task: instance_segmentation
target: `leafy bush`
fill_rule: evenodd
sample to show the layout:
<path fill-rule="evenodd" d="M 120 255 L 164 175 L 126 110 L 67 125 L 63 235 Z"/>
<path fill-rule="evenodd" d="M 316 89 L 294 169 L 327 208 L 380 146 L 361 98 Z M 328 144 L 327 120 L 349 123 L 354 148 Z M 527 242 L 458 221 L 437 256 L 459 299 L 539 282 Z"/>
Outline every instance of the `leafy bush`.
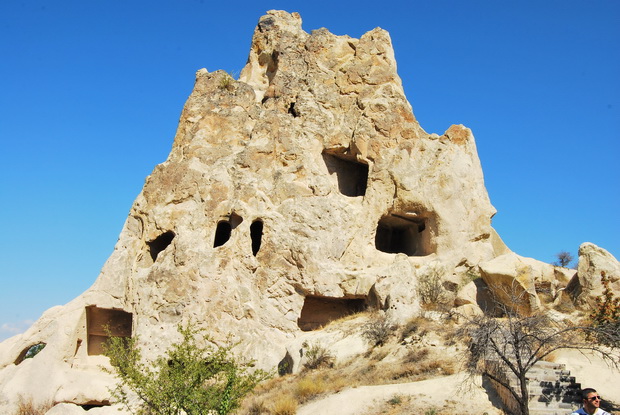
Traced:
<path fill-rule="evenodd" d="M 402 404 L 403 400 L 403 398 L 401 395 L 395 394 L 387 401 L 390 405 L 394 406 Z"/>
<path fill-rule="evenodd" d="M 104 347 L 105 355 L 109 357 L 114 372 L 121 382 L 111 391 L 112 395 L 130 409 L 130 397 L 125 388 L 129 388 L 142 402 L 137 414 L 187 415 L 212 413 L 220 415 L 229 414 L 238 407 L 242 398 L 254 389 L 257 384 L 271 375 L 261 370 L 249 372 L 253 362 L 238 362 L 231 353 L 231 346 L 219 347 L 198 345 L 197 339 L 202 331 L 189 325 L 185 327 L 179 326 L 178 330 L 182 336 L 181 342 L 172 345 L 166 353 L 153 362 L 145 363 L 137 346 L 137 338 L 127 338 L 111 337 Z"/>

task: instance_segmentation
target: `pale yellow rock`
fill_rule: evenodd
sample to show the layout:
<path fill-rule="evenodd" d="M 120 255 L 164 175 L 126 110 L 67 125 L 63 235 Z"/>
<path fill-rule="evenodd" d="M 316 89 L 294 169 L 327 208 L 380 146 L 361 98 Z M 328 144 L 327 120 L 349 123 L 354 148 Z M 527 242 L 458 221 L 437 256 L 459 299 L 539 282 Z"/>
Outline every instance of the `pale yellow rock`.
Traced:
<path fill-rule="evenodd" d="M 610 288 L 616 293 L 620 292 L 620 263 L 614 256 L 604 249 L 588 242 L 580 244 L 579 253 L 578 269 L 566 288 L 566 292 L 569 293 L 576 303 L 582 306 L 587 305 L 593 305 L 596 297 L 603 293 L 603 287 L 601 283 L 601 273 L 604 272 L 606 276 L 610 278 Z"/>
<path fill-rule="evenodd" d="M 86 413 L 84 409 L 79 406 L 72 404 L 62 403 L 55 405 L 55 406 L 45 413 L 45 415 L 82 415 Z"/>
<path fill-rule="evenodd" d="M 92 287 L 69 304 L 49 310 L 25 333 L 0 343 L 0 413 L 11 413 L 20 394 L 36 392 L 39 398 L 78 405 L 107 400 L 114 381 L 99 368 L 107 359 L 100 355 L 103 323 L 111 323 L 118 335 L 137 336 L 145 357 L 153 360 L 179 339 L 176 325 L 192 322 L 207 330 L 215 343 L 239 342 L 234 351 L 247 358 L 255 358 L 259 367 L 272 369 L 307 336 L 326 342 L 345 360 L 367 348 L 359 336 L 332 335 L 328 343 L 316 328 L 331 320 L 365 308 L 378 308 L 397 324 L 421 313 L 417 279 L 438 266 L 446 276 L 461 276 L 481 263 L 487 285 L 517 281 L 529 297 L 529 309 L 538 308 L 535 280 L 553 278 L 545 271 L 520 273 L 534 265 L 512 255 L 490 225 L 495 211 L 488 197 L 472 131 L 461 125 L 451 125 L 443 135 L 427 134 L 419 125 L 404 94 L 388 32 L 377 28 L 357 39 L 333 35 L 325 29 L 304 33 L 299 15 L 273 10 L 260 19 L 253 37 L 248 61 L 237 82 L 223 71 L 198 70 L 193 91 L 183 109 L 170 154 L 165 162 L 155 167 L 133 205 L 113 252 Z M 34 359 L 19 360 L 30 346 L 42 342 L 48 345 Z M 472 302 L 462 305 L 478 312 Z"/>
<path fill-rule="evenodd" d="M 465 322 L 475 317 L 483 316 L 485 314 L 482 310 L 477 304 L 473 303 L 468 303 L 454 308 L 452 318 L 456 323 L 460 323 Z"/>
<path fill-rule="evenodd" d="M 540 301 L 536 292 L 535 283 L 536 277 L 541 277 L 536 272 L 528 261 L 514 253 L 499 256 L 489 261 L 479 264 L 482 278 L 487 285 L 490 291 L 498 302 L 505 305 L 510 310 L 515 311 L 522 315 L 530 315 L 540 309 Z"/>
<path fill-rule="evenodd" d="M 477 285 L 473 280 L 471 282 L 462 287 L 458 292 L 454 302 L 454 305 L 457 307 L 462 306 L 468 304 L 477 304 L 477 297 L 479 289 Z"/>

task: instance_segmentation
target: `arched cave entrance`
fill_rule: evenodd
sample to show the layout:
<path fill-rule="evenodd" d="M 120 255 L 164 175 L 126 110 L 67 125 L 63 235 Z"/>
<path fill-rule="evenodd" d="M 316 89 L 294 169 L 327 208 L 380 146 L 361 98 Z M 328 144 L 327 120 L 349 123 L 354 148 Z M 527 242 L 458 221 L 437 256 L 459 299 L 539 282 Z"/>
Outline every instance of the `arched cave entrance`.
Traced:
<path fill-rule="evenodd" d="M 169 246 L 173 240 L 176 235 L 173 231 L 167 231 L 151 241 L 147 242 L 148 247 L 151 258 L 155 262 L 159 254 Z"/>
<path fill-rule="evenodd" d="M 240 224 L 242 223 L 243 219 L 242 217 L 234 213 L 232 213 L 227 219 L 221 220 L 218 222 L 215 234 L 213 247 L 215 248 L 224 245 L 230 239 L 233 228 L 234 229 Z"/>
<path fill-rule="evenodd" d="M 348 298 L 337 298 L 311 295 L 305 297 L 304 302 L 298 322 L 299 328 L 303 331 L 309 331 L 319 329 L 332 321 L 346 316 L 364 311 L 369 307 L 367 296 Z"/>
<path fill-rule="evenodd" d="M 384 216 L 379 220 L 376 231 L 375 242 L 375 247 L 380 251 L 388 253 L 403 253 L 409 256 L 423 256 L 431 254 L 434 249 L 432 244 L 428 218 L 417 216 L 411 216 L 402 214 L 389 214 Z"/>
<path fill-rule="evenodd" d="M 369 169 L 367 164 L 357 161 L 354 157 L 330 152 L 324 151 L 322 155 L 327 168 L 330 175 L 335 174 L 338 182 L 338 186 L 340 193 L 349 197 L 364 196 L 366 191 L 368 178 Z"/>
<path fill-rule="evenodd" d="M 86 309 L 87 343 L 87 355 L 99 355 L 103 353 L 103 344 L 108 340 L 110 336 L 117 337 L 132 337 L 132 314 L 123 310 L 115 309 L 100 308 L 96 306 L 88 306 Z"/>
<path fill-rule="evenodd" d="M 261 246 L 263 231 L 263 222 L 258 219 L 253 221 L 250 227 L 250 233 L 252 245 L 252 251 L 254 256 L 256 256 Z"/>
<path fill-rule="evenodd" d="M 231 224 L 227 221 L 220 221 L 217 225 L 214 241 L 214 248 L 224 245 L 230 238 L 232 229 Z"/>

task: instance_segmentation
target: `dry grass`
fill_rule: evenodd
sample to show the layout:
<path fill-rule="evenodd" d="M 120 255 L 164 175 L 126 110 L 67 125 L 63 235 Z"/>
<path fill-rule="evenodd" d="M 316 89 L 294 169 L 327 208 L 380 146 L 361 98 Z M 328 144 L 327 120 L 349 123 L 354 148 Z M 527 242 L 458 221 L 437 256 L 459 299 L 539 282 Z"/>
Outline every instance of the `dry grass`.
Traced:
<path fill-rule="evenodd" d="M 53 406 L 51 402 L 39 402 L 35 404 L 32 398 L 25 398 L 19 395 L 18 408 L 14 415 L 43 415 Z"/>
<path fill-rule="evenodd" d="M 349 379 L 330 376 L 331 369 L 319 369 L 311 371 L 305 371 L 297 375 L 288 375 L 265 382 L 257 387 L 250 398 L 244 401 L 239 414 L 256 415 L 267 414 L 271 415 L 286 414 L 291 408 L 307 402 L 325 393 L 332 393 L 337 392 L 350 385 Z"/>
<path fill-rule="evenodd" d="M 395 330 L 395 327 L 384 314 L 375 313 L 377 314 L 372 315 L 369 321 L 363 325 L 363 329 L 362 336 L 373 346 L 381 346 L 385 344 Z"/>
<path fill-rule="evenodd" d="M 403 361 L 406 363 L 413 363 L 418 362 L 427 358 L 430 352 L 429 348 L 423 347 L 421 348 L 411 349 L 404 358 Z"/>
<path fill-rule="evenodd" d="M 428 329 L 432 326 L 432 322 L 421 317 L 415 317 L 407 322 L 402 329 L 400 338 L 403 340 L 414 335 L 421 337 L 428 333 Z"/>
<path fill-rule="evenodd" d="M 295 396 L 300 403 L 304 403 L 321 394 L 327 390 L 327 386 L 324 379 L 310 376 L 305 376 L 300 379 L 296 384 L 294 390 Z"/>
<path fill-rule="evenodd" d="M 266 404 L 264 400 L 254 398 L 254 399 L 247 404 L 246 413 L 249 415 L 259 415 L 270 414 L 271 412 Z"/>
<path fill-rule="evenodd" d="M 556 352 L 552 352 L 543 359 L 545 361 L 555 363 L 558 358 L 558 354 Z"/>
<path fill-rule="evenodd" d="M 314 344 L 310 345 L 304 342 L 303 346 L 307 348 L 306 352 L 306 360 L 304 364 L 304 367 L 309 370 L 312 370 L 324 367 L 333 367 L 335 359 L 334 355 L 326 348 L 319 344 Z"/>
<path fill-rule="evenodd" d="M 364 415 L 398 415 L 403 414 L 436 415 L 461 415 L 464 413 L 460 407 L 462 406 L 460 402 L 453 400 L 446 401 L 442 406 L 429 406 L 426 404 L 421 404 L 417 401 L 409 396 L 405 396 L 399 397 L 395 396 L 382 404 L 363 414 Z M 488 415 L 488 412 L 479 412 L 479 415 Z M 395 398 L 400 401 L 397 403 L 394 402 Z M 501 413 L 507 415 L 503 410 Z M 472 412 L 465 412 L 470 414 Z"/>
<path fill-rule="evenodd" d="M 382 348 L 374 348 L 365 353 L 364 357 L 368 359 L 372 362 L 377 362 L 381 361 L 386 358 L 389 354 L 389 350 Z"/>
<path fill-rule="evenodd" d="M 293 396 L 289 395 L 283 395 L 275 400 L 272 407 L 271 414 L 276 415 L 295 415 L 297 411 L 298 406 L 298 402 Z"/>
<path fill-rule="evenodd" d="M 416 317 L 398 330 L 382 347 L 371 348 L 368 352 L 345 362 L 336 362 L 330 361 L 330 365 L 320 365 L 312 370 L 306 368 L 299 373 L 272 379 L 258 386 L 252 396 L 244 404 L 238 413 L 244 415 L 286 415 L 298 406 L 326 395 L 335 393 L 351 387 L 412 382 L 455 373 L 458 364 L 457 358 L 446 353 L 443 347 L 430 347 L 428 341 L 450 343 L 452 326 L 443 321 L 436 322 Z M 407 411 L 410 404 L 408 397 L 393 397 L 386 404 L 383 414 L 412 413 Z M 350 319 L 342 323 L 346 330 L 351 323 Z M 355 323 L 358 327 L 362 326 L 356 318 Z M 370 321 L 372 313 L 365 317 Z M 325 350 L 326 354 L 331 355 L 330 350 Z M 331 326 L 335 331 L 338 327 Z M 406 343 L 401 340 L 407 338 Z M 443 337 L 436 334 L 442 333 Z"/>
<path fill-rule="evenodd" d="M 441 360 L 435 358 L 419 362 L 403 364 L 393 368 L 394 369 L 385 374 L 390 377 L 393 383 L 413 382 L 440 376 L 447 376 L 455 373 L 455 366 L 452 362 Z"/>

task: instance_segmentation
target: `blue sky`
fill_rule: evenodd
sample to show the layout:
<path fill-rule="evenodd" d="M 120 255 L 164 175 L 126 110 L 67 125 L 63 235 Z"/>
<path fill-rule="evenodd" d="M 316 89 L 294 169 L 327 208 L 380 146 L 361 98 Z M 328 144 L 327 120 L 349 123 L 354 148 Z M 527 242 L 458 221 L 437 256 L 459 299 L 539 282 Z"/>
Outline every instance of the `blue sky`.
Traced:
<path fill-rule="evenodd" d="M 0 284 L 0 340 L 22 330 L 49 307 L 70 301 L 93 283 L 116 241 L 132 203 L 153 167 L 167 158 L 182 107 L 192 88 L 196 69 L 240 71 L 247 58 L 252 34 L 259 17 L 272 8 L 300 12 L 306 32 L 326 26 L 334 34 L 357 37 L 378 26 L 390 31 L 405 91 L 419 121 L 427 132 L 443 133 L 451 124 L 463 124 L 473 130 L 492 203 L 499 210 L 492 223 L 509 247 L 519 254 L 552 263 L 558 250 L 567 250 L 576 255 L 579 244 L 588 240 L 620 256 L 620 168 L 620 2 L 614 0 L 510 1 L 303 1 L 223 1 L 13 0 L 0 3 L 0 133 L 2 161 L 0 165 Z"/>

